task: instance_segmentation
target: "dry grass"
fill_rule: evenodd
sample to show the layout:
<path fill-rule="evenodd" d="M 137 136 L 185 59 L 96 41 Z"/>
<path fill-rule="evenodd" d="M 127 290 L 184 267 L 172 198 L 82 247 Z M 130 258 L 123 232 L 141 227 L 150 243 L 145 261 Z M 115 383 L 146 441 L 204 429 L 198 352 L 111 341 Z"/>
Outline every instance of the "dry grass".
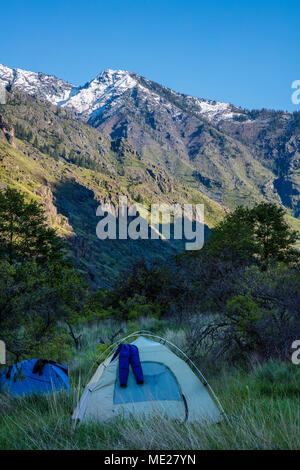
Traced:
<path fill-rule="evenodd" d="M 5 449 L 148 449 L 152 450 L 191 449 L 298 449 L 300 440 L 300 412 L 299 397 L 271 396 L 260 394 L 255 375 L 249 377 L 238 371 L 224 373 L 214 385 L 223 403 L 231 421 L 231 427 L 224 423 L 217 425 L 208 425 L 204 423 L 184 424 L 175 421 L 154 417 L 150 419 L 138 419 L 131 417 L 127 419 L 116 418 L 108 423 L 91 422 L 79 425 L 72 431 L 70 417 L 80 391 L 75 388 L 71 394 L 62 393 L 41 397 L 30 397 L 22 399 L 11 399 L 6 396 L 1 397 L 0 430 L 0 448 Z"/>
<path fill-rule="evenodd" d="M 175 421 L 154 417 L 150 419 L 138 419 L 131 417 L 127 419 L 116 418 L 109 422 L 103 423 L 91 422 L 79 425 L 73 430 L 70 418 L 83 390 L 83 385 L 90 376 L 91 365 L 97 357 L 96 348 L 100 335 L 105 341 L 118 326 L 110 321 L 109 325 L 83 329 L 83 350 L 75 355 L 71 368 L 72 392 L 43 396 L 36 396 L 15 399 L 0 394 L 0 449 L 147 449 L 151 450 L 194 449 L 298 449 L 300 441 L 300 366 L 275 362 L 255 367 L 251 373 L 234 368 L 218 371 L 204 370 L 210 382 L 220 399 L 231 422 L 231 427 L 224 423 L 217 425 L 208 425 L 204 423 L 184 424 Z M 184 334 L 181 330 L 176 333 L 170 328 L 165 332 L 167 337 L 184 347 Z M 139 327 L 147 329 L 155 324 L 147 325 L 147 321 Z"/>

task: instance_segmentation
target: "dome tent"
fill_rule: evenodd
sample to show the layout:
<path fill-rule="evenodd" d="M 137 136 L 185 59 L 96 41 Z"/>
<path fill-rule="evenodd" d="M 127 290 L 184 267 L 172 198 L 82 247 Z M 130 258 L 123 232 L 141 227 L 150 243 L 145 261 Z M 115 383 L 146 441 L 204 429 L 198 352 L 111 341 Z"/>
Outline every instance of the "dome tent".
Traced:
<path fill-rule="evenodd" d="M 13 396 L 22 396 L 36 394 L 52 393 L 61 390 L 70 390 L 70 386 L 67 368 L 55 362 L 41 359 L 30 359 L 15 364 L 0 372 L 0 391 L 6 392 Z"/>
<path fill-rule="evenodd" d="M 117 345 L 112 346 L 106 358 L 100 365 L 85 389 L 83 394 L 73 414 L 73 420 L 78 421 L 97 420 L 104 421 L 118 415 L 148 415 L 157 414 L 187 422 L 204 421 L 215 423 L 220 422 L 224 413 L 221 405 L 211 388 L 195 364 L 178 348 L 167 340 L 147 332 L 136 332 L 121 341 L 124 342 L 134 339 L 131 344 L 138 348 L 144 376 L 144 385 L 138 385 L 130 366 L 127 387 L 121 387 L 119 379 L 119 362 L 118 357 L 113 358 Z M 176 349 L 176 355 L 171 349 Z M 177 355 L 182 355 L 183 359 Z"/>

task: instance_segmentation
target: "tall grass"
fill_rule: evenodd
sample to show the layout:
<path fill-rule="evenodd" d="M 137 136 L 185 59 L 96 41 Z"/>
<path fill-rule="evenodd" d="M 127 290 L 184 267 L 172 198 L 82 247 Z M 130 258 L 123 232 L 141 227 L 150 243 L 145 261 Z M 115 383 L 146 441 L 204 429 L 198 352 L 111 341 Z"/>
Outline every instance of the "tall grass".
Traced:
<path fill-rule="evenodd" d="M 181 449 L 298 449 L 300 441 L 300 367 L 278 362 L 271 362 L 257 367 L 251 373 L 236 369 L 224 369 L 208 377 L 220 399 L 230 419 L 231 424 L 208 425 L 203 423 L 185 424 L 170 420 L 154 417 L 146 419 L 130 417 L 126 419 L 116 418 L 106 423 L 90 422 L 79 425 L 74 429 L 71 422 L 71 415 L 83 390 L 83 385 L 90 376 L 86 371 L 97 358 L 96 347 L 99 341 L 99 334 L 106 342 L 111 331 L 115 331 L 118 325 L 112 323 L 104 327 L 86 328 L 82 333 L 83 350 L 75 354 L 71 369 L 72 392 L 13 399 L 5 395 L 0 395 L 0 449 L 160 449 L 164 450 Z M 184 346 L 183 332 L 175 333 L 169 329 L 166 335 L 173 340 L 177 339 Z"/>

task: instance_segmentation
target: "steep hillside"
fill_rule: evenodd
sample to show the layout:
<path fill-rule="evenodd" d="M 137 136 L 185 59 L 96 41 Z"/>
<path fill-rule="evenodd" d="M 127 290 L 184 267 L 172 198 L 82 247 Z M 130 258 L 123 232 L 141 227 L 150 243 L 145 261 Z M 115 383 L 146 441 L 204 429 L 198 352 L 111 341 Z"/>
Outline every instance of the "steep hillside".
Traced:
<path fill-rule="evenodd" d="M 298 112 L 291 114 L 279 111 L 257 110 L 251 112 L 245 111 L 243 117 L 235 120 L 230 123 L 224 121 L 218 124 L 218 128 L 230 135 L 248 147 L 255 159 L 272 172 L 273 178 L 272 184 L 283 205 L 290 209 L 296 217 L 300 217 L 300 113 Z"/>
<path fill-rule="evenodd" d="M 81 87 L 71 85 L 51 76 L 0 66 L 0 83 L 7 85 L 11 84 L 29 94 L 38 96 L 71 112 L 79 119 L 90 124 L 111 140 L 125 139 L 146 164 L 155 164 L 160 170 L 207 195 L 216 201 L 231 208 L 240 203 L 245 204 L 262 199 L 281 203 L 298 218 L 300 211 L 300 200 L 299 157 L 300 153 L 299 128 L 299 113 L 292 114 L 272 111 L 248 111 L 228 104 L 180 94 L 131 72 L 108 69 Z"/>
<path fill-rule="evenodd" d="M 93 281 L 97 283 L 100 278 L 106 282 L 140 250 L 151 256 L 168 256 L 183 246 L 178 242 L 166 243 L 130 242 L 123 245 L 120 241 L 101 243 L 94 239 L 96 226 L 95 209 L 98 201 L 117 203 L 120 195 L 126 194 L 130 201 L 143 202 L 147 205 L 158 202 L 204 202 L 206 210 L 205 221 L 209 227 L 222 217 L 224 207 L 233 208 L 238 204 L 248 204 L 262 200 L 276 202 L 286 207 L 290 223 L 299 228 L 300 202 L 300 113 L 291 114 L 278 111 L 248 111 L 232 105 L 180 94 L 131 72 L 108 69 L 81 87 L 71 85 L 53 76 L 0 66 L 0 83 L 8 89 L 8 104 L 1 106 L 2 122 L 0 126 L 0 136 L 13 147 L 6 153 L 17 152 L 23 163 L 19 165 L 22 175 L 14 174 L 9 183 L 14 185 L 26 175 L 29 181 L 36 181 L 32 171 L 23 168 L 24 162 L 33 161 L 32 169 L 45 168 L 46 160 L 52 165 L 38 182 L 53 199 L 53 205 L 66 220 L 61 230 L 71 227 L 73 252 L 79 258 L 83 269 L 88 270 Z M 10 131 L 15 131 L 16 142 Z"/>
<path fill-rule="evenodd" d="M 222 217 L 223 211 L 220 206 L 196 190 L 182 184 L 157 165 L 143 160 L 138 152 L 134 150 L 125 139 L 107 139 L 90 126 L 76 120 L 66 111 L 39 98 L 26 95 L 14 88 L 7 95 L 7 104 L 0 107 L 1 122 L 5 123 L 6 133 L 0 133 L 0 177 L 1 187 L 13 186 L 23 191 L 44 204 L 51 225 L 57 228 L 60 234 L 68 239 L 77 265 L 95 285 L 110 285 L 119 271 L 141 253 L 148 258 L 159 258 L 170 259 L 170 256 L 183 248 L 183 241 L 142 240 L 134 241 L 111 240 L 99 241 L 95 233 L 97 222 L 96 209 L 100 202 L 112 202 L 117 204 L 121 195 L 127 195 L 129 202 L 142 202 L 146 204 L 164 202 L 189 202 L 205 204 L 205 221 L 209 227 Z M 10 139 L 6 130 L 10 130 Z"/>

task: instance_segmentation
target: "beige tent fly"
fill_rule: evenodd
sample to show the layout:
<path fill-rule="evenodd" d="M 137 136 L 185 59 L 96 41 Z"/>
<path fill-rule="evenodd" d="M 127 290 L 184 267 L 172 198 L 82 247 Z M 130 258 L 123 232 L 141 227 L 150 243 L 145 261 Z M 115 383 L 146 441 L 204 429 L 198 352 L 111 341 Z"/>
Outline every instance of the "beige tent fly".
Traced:
<path fill-rule="evenodd" d="M 157 414 L 187 422 L 204 421 L 212 423 L 220 422 L 225 415 L 220 403 L 202 374 L 192 361 L 175 345 L 164 339 L 147 332 L 136 332 L 123 339 L 123 343 L 133 340 L 132 344 L 138 347 L 141 364 L 143 369 L 144 379 L 144 385 L 137 385 L 130 366 L 127 388 L 120 387 L 118 370 L 119 362 L 118 357 L 112 360 L 114 352 L 118 345 L 114 345 L 86 387 L 82 396 L 73 414 L 73 420 L 77 421 L 98 420 L 102 422 L 118 415 L 128 416 L 128 414 L 146 416 Z M 175 350 L 176 354 L 170 350 Z"/>

